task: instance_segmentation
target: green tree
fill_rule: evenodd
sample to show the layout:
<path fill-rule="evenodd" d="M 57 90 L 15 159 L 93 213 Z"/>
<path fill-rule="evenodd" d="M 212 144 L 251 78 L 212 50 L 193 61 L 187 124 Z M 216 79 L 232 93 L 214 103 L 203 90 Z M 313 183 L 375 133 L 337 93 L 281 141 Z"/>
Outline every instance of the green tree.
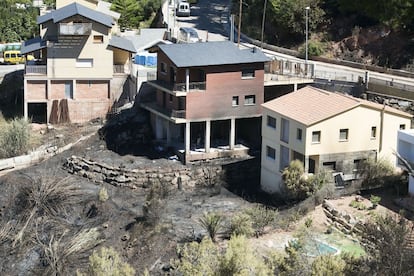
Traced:
<path fill-rule="evenodd" d="M 311 275 L 314 276 L 320 276 L 331 275 L 340 276 L 344 275 L 344 272 L 346 264 L 344 260 L 342 258 L 338 256 L 326 255 L 321 255 L 323 256 L 318 256 L 312 263 L 312 270 Z"/>
<path fill-rule="evenodd" d="M 204 238 L 201 242 L 202 243 L 192 242 L 184 245 L 178 248 L 178 254 L 181 258 L 178 260 L 174 260 L 172 263 L 175 268 L 185 276 L 198 276 L 215 275 L 215 272 L 219 266 L 219 252 L 212 240 L 208 238 Z"/>
<path fill-rule="evenodd" d="M 383 275 L 414 275 L 414 250 L 409 244 L 409 238 L 412 233 L 412 229 L 405 218 L 398 215 L 395 216 L 387 215 L 385 216 L 379 216 L 365 224 L 365 228 L 362 235 L 364 249 L 370 258 L 368 260 L 372 263 L 375 270 Z"/>

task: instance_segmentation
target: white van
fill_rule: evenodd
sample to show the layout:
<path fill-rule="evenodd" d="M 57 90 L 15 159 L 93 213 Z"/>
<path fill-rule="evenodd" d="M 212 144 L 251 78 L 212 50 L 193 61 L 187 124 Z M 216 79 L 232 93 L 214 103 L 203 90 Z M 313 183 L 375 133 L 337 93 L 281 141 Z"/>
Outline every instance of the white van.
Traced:
<path fill-rule="evenodd" d="M 176 15 L 179 16 L 190 16 L 190 4 L 186 1 L 180 1 L 177 6 L 176 11 Z"/>

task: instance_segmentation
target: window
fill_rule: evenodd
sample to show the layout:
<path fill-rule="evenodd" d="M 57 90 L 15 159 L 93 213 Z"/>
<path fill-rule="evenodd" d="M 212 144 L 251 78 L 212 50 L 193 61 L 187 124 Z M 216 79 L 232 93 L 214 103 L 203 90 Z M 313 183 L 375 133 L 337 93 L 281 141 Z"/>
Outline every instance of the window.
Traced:
<path fill-rule="evenodd" d="M 267 126 L 271 127 L 272 128 L 276 129 L 276 118 L 275 118 L 271 116 L 267 116 Z"/>
<path fill-rule="evenodd" d="M 289 121 L 283 118 L 281 120 L 281 133 L 280 140 L 286 143 L 289 143 Z"/>
<path fill-rule="evenodd" d="M 173 100 L 173 95 L 171 94 L 169 94 L 169 102 L 172 102 Z"/>
<path fill-rule="evenodd" d="M 282 170 L 287 167 L 289 166 L 289 148 L 282 146 L 280 146 L 280 168 L 278 169 Z"/>
<path fill-rule="evenodd" d="M 245 105 L 254 105 L 255 103 L 255 95 L 249 95 L 245 96 Z"/>
<path fill-rule="evenodd" d="M 93 66 L 93 59 L 77 59 L 76 62 L 76 67 L 81 68 L 92 68 Z"/>
<path fill-rule="evenodd" d="M 88 87 L 91 88 L 92 87 L 92 83 L 89 79 L 88 83 Z"/>
<path fill-rule="evenodd" d="M 232 106 L 238 106 L 239 104 L 239 97 L 237 96 L 233 96 L 232 99 Z"/>
<path fill-rule="evenodd" d="M 269 146 L 267 146 L 266 149 L 266 153 L 268 158 L 274 160 L 275 160 L 276 152 L 277 151 L 273 148 Z"/>
<path fill-rule="evenodd" d="M 372 126 L 371 129 L 371 138 L 376 138 L 376 134 L 377 130 L 376 126 Z"/>
<path fill-rule="evenodd" d="M 401 130 L 405 130 L 405 124 L 400 124 L 399 129 Z"/>
<path fill-rule="evenodd" d="M 243 69 L 242 72 L 242 79 L 245 78 L 254 78 L 255 76 L 255 70 L 253 69 Z"/>
<path fill-rule="evenodd" d="M 94 35 L 93 38 L 93 43 L 103 43 L 103 36 L 101 35 Z"/>
<path fill-rule="evenodd" d="M 321 139 L 321 131 L 313 131 L 312 134 L 312 143 L 320 143 Z"/>
<path fill-rule="evenodd" d="M 302 141 L 302 129 L 298 128 L 297 127 L 296 138 L 297 140 Z"/>
<path fill-rule="evenodd" d="M 160 68 L 161 73 L 162 73 L 166 74 L 167 72 L 167 65 L 165 63 L 161 62 L 160 64 L 161 66 L 161 70 Z"/>
<path fill-rule="evenodd" d="M 339 138 L 340 141 L 346 141 L 348 140 L 348 136 L 349 130 L 347 129 L 340 129 Z"/>
<path fill-rule="evenodd" d="M 323 165 L 322 163 L 324 170 L 329 171 L 335 171 L 336 169 L 336 163 L 335 161 L 332 161 L 328 162 L 323 162 Z"/>

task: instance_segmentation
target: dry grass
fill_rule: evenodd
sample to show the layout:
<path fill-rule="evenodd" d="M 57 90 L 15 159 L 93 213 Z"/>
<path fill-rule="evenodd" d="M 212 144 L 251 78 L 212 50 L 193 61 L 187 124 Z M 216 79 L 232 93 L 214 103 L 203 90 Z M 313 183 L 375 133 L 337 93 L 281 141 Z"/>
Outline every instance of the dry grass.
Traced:
<path fill-rule="evenodd" d="M 17 209 L 21 211 L 20 216 L 20 229 L 16 234 L 13 243 L 13 247 L 22 242 L 27 230 L 32 228 L 32 224 L 36 217 L 58 218 L 60 216 L 65 216 L 72 205 L 78 203 L 80 198 L 81 192 L 77 187 L 70 183 L 70 178 L 57 179 L 53 177 L 46 177 L 30 178 L 30 183 L 21 187 L 16 200 Z"/>
<path fill-rule="evenodd" d="M 103 241 L 101 238 L 101 234 L 97 228 L 92 228 L 90 229 L 84 229 L 67 239 L 68 231 L 66 231 L 58 237 L 52 234 L 49 240 L 45 242 L 40 239 L 42 238 L 37 237 L 37 242 L 42 249 L 44 262 L 45 261 L 48 266 L 45 273 L 52 275 L 65 275 L 65 272 L 68 273 L 68 263 L 70 263 L 71 259 L 79 258 L 82 254 L 90 250 L 95 247 Z"/>

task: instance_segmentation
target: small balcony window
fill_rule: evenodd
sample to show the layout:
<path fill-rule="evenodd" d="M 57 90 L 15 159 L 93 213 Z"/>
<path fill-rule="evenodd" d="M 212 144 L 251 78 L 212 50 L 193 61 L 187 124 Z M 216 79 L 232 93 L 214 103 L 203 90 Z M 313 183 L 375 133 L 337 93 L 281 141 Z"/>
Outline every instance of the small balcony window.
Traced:
<path fill-rule="evenodd" d="M 77 59 L 76 62 L 76 67 L 79 68 L 92 68 L 93 66 L 93 59 Z"/>
<path fill-rule="evenodd" d="M 376 126 L 372 126 L 371 129 L 371 138 L 374 139 L 375 139 L 377 134 L 377 130 Z"/>
<path fill-rule="evenodd" d="M 399 129 L 401 130 L 405 130 L 406 127 L 405 124 L 400 124 Z"/>
<path fill-rule="evenodd" d="M 280 140 L 286 143 L 289 143 L 289 139 L 290 125 L 288 120 L 283 118 L 281 120 L 281 127 Z"/>
<path fill-rule="evenodd" d="M 238 106 L 239 104 L 239 97 L 237 96 L 233 96 L 232 99 L 232 106 Z"/>
<path fill-rule="evenodd" d="M 254 78 L 255 76 L 255 70 L 253 69 L 243 69 L 242 72 L 242 79 L 247 78 Z"/>
<path fill-rule="evenodd" d="M 349 130 L 347 129 L 340 129 L 339 138 L 340 141 L 348 141 Z"/>
<path fill-rule="evenodd" d="M 255 105 L 255 95 L 247 95 L 246 97 L 245 95 L 245 100 L 244 104 L 247 105 Z"/>

